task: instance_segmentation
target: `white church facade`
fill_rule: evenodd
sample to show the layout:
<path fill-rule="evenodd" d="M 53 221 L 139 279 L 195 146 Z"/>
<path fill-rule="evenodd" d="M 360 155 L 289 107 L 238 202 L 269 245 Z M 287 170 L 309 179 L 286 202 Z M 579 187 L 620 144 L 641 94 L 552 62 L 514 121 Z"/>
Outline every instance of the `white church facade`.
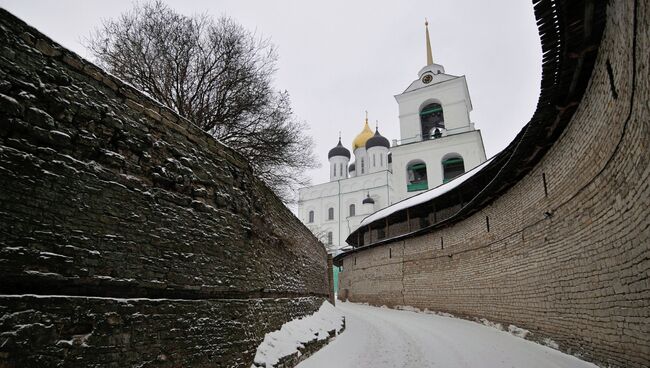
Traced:
<path fill-rule="evenodd" d="M 427 65 L 419 71 L 417 80 L 413 81 L 403 93 L 395 96 L 399 109 L 400 139 L 389 140 L 381 135 L 377 128 L 374 133 L 369 127 L 367 116 L 362 130 L 352 142 L 353 161 L 350 151 L 342 145 L 340 137 L 338 144 L 329 151 L 330 181 L 299 189 L 298 216 L 327 247 L 331 254 L 346 245 L 345 240 L 366 216 L 385 207 L 443 184 L 484 162 L 486 157 L 481 135 L 469 118 L 472 107 L 465 77 L 446 74 L 443 66 L 433 62 L 427 26 L 426 31 Z"/>

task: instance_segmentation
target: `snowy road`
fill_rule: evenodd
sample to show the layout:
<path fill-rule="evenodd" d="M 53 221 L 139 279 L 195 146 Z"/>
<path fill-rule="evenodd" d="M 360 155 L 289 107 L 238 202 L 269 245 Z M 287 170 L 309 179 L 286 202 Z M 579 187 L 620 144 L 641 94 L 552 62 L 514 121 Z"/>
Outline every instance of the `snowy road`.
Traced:
<path fill-rule="evenodd" d="M 346 330 L 327 346 L 300 364 L 298 368 L 355 368 L 370 367 L 377 368 L 390 367 L 438 367 L 442 368 L 469 367 L 494 368 L 514 367 L 537 368 L 597 368 L 597 366 L 550 348 L 477 323 L 460 319 L 429 314 L 372 307 L 371 306 L 338 302 L 337 307 L 346 315 Z"/>

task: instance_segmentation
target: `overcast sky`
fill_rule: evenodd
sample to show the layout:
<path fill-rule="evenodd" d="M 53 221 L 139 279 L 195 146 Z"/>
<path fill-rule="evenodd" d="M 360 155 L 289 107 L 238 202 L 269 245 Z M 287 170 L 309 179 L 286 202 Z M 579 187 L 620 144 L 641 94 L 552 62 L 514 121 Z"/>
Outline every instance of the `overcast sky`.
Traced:
<path fill-rule="evenodd" d="M 381 133 L 390 140 L 399 138 L 398 108 L 393 96 L 402 92 L 417 76 L 417 72 L 426 64 L 424 18 L 428 17 L 434 61 L 444 66 L 448 74 L 466 76 L 474 110 L 469 117 L 482 132 L 488 158 L 506 146 L 531 116 L 537 103 L 541 73 L 541 47 L 530 0 L 495 0 L 361 1 L 357 0 L 297 1 L 264 0 L 254 1 L 186 1 L 166 1 L 173 9 L 188 15 L 204 12 L 215 16 L 228 15 L 249 29 L 271 39 L 278 48 L 279 60 L 275 83 L 278 89 L 290 91 L 295 113 L 309 125 L 316 144 L 314 148 L 322 167 L 309 173 L 314 184 L 328 181 L 327 151 L 337 143 L 338 132 L 342 131 L 343 143 L 350 149 L 352 139 L 361 131 L 365 109 L 372 123 L 378 120 Z M 82 40 L 104 19 L 114 17 L 132 7 L 132 1 L 57 0 L 53 1 L 0 0 L 0 5 L 63 45 L 89 59 Z"/>

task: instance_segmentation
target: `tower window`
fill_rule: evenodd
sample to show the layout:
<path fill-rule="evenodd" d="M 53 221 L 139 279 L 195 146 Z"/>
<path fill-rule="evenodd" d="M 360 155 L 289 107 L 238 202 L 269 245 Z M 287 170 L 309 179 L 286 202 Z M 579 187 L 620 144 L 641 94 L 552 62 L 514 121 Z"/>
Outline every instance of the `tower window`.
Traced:
<path fill-rule="evenodd" d="M 351 217 L 355 216 L 355 206 L 354 204 L 350 204 L 349 209 L 349 216 Z"/>
<path fill-rule="evenodd" d="M 328 220 L 333 220 L 334 218 L 334 209 L 330 207 L 328 210 Z"/>
<path fill-rule="evenodd" d="M 442 163 L 443 171 L 443 183 L 446 183 L 458 176 L 463 174 L 465 171 L 463 158 L 459 155 L 454 154 L 443 157 Z"/>
<path fill-rule="evenodd" d="M 377 155 L 373 154 L 373 167 L 376 167 L 376 156 Z"/>
<path fill-rule="evenodd" d="M 343 167 L 341 162 L 339 165 L 339 175 L 342 176 L 343 176 Z"/>
<path fill-rule="evenodd" d="M 333 241 L 333 234 L 331 231 L 327 233 L 327 243 L 328 245 L 332 245 Z"/>
<path fill-rule="evenodd" d="M 380 166 L 384 167 L 383 166 L 383 154 L 380 154 Z"/>
<path fill-rule="evenodd" d="M 421 161 L 410 162 L 407 168 L 407 191 L 410 192 L 424 190 L 428 189 L 427 172 L 425 163 Z"/>
<path fill-rule="evenodd" d="M 361 174 L 365 173 L 364 172 L 365 165 L 364 164 L 364 160 L 365 159 L 361 158 Z"/>
<path fill-rule="evenodd" d="M 314 211 L 309 211 L 308 217 L 308 221 L 309 223 L 313 223 L 314 221 Z"/>
<path fill-rule="evenodd" d="M 434 135 L 437 128 L 440 133 L 440 129 L 444 129 L 444 119 L 442 106 L 438 103 L 431 103 L 422 108 L 420 112 L 421 130 L 423 140 L 432 139 Z"/>

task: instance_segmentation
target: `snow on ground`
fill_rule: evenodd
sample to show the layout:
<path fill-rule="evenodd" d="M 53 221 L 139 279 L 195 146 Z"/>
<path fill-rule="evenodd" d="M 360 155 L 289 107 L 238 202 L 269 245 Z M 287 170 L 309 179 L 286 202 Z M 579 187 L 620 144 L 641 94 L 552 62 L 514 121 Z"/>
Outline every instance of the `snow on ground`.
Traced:
<path fill-rule="evenodd" d="M 513 326 L 511 333 L 470 321 L 436 314 L 373 307 L 366 305 L 339 302 L 336 307 L 343 312 L 346 318 L 346 330 L 339 336 L 322 349 L 298 365 L 298 368 L 324 368 L 371 367 L 375 368 L 418 367 L 462 368 L 466 367 L 497 368 L 511 367 L 516 368 L 598 368 L 594 364 L 582 361 L 575 357 L 550 348 L 512 335 L 512 333 L 521 333 Z"/>
<path fill-rule="evenodd" d="M 255 365 L 262 366 L 271 367 L 278 363 L 281 358 L 292 354 L 299 351 L 298 349 L 304 347 L 304 344 L 315 339 L 324 340 L 329 337 L 328 331 L 336 330 L 337 335 L 343 327 L 343 313 L 325 300 L 318 311 L 309 316 L 287 322 L 278 330 L 266 334 L 264 340 L 258 347 L 254 361 Z"/>

